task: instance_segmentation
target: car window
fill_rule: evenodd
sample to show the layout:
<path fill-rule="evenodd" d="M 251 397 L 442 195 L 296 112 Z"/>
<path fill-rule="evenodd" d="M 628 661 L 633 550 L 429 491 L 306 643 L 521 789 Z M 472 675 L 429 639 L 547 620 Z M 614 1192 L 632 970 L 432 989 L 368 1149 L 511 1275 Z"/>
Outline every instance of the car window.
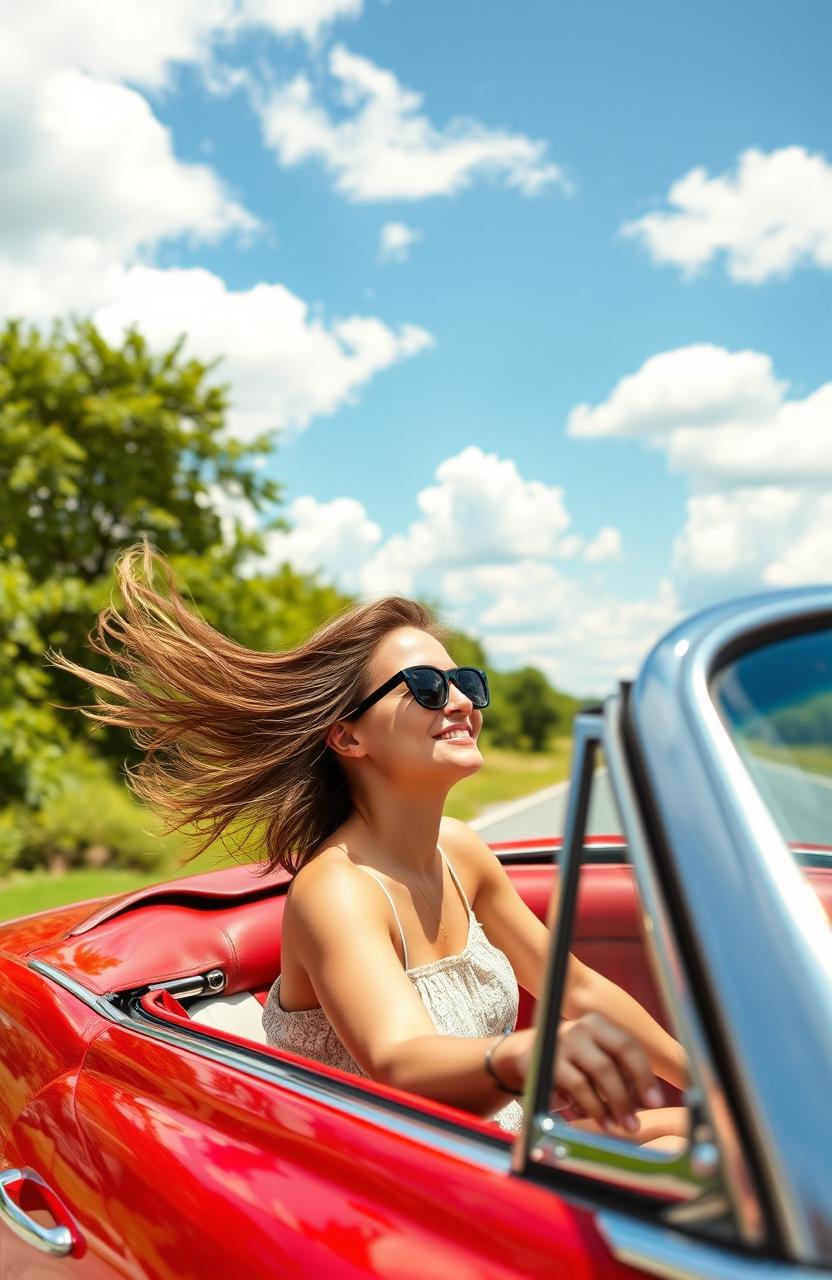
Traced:
<path fill-rule="evenodd" d="M 832 631 L 825 629 L 792 636 L 754 649 L 726 664 L 712 681 L 712 695 L 752 779 L 786 841 L 804 867 L 832 867 Z M 819 879 L 810 876 L 810 880 L 817 889 Z"/>

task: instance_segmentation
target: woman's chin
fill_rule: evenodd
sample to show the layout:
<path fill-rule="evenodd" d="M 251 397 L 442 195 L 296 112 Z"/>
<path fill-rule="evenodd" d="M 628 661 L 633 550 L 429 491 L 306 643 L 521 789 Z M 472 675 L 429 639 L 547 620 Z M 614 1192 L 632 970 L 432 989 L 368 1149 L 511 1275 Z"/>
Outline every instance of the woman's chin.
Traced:
<path fill-rule="evenodd" d="M 452 768 L 458 777 L 465 777 L 478 771 L 483 766 L 483 757 L 475 740 L 464 742 L 457 740 L 454 747 L 447 743 L 442 743 L 442 762 Z"/>

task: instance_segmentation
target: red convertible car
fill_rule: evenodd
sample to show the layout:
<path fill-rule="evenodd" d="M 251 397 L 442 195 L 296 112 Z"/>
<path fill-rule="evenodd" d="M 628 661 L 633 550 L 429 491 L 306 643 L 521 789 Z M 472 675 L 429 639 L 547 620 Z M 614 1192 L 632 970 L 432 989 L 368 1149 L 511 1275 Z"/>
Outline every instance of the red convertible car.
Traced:
<path fill-rule="evenodd" d="M 545 919 L 555 876 L 560 879 L 547 986 L 535 1009 L 526 998 L 519 1018 L 538 1023 L 537 1051 L 524 1098 L 524 1126 L 514 1140 L 486 1120 L 266 1046 L 258 1013 L 278 969 L 286 876 L 259 877 L 246 867 L 213 872 L 8 923 L 0 929 L 0 1276 L 247 1280 L 288 1277 L 516 1280 L 520 1277 L 789 1277 L 832 1274 L 832 941 L 832 589 L 754 597 L 702 613 L 675 630 L 650 653 L 636 681 L 575 721 L 573 774 L 563 838 L 515 843 L 497 850 L 524 899 Z M 679 1103 L 687 1108 L 687 1139 L 671 1150 L 591 1131 L 548 1109 L 560 1005 L 569 950 L 628 989 L 684 1043 L 691 1082 Z M 609 838 L 586 835 L 593 788 L 612 784 L 621 829 Z"/>

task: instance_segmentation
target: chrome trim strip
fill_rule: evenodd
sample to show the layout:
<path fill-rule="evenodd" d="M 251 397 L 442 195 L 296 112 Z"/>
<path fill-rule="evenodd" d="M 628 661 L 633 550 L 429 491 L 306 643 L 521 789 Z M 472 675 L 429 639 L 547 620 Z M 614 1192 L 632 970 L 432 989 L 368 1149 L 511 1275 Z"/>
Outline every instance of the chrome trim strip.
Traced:
<path fill-rule="evenodd" d="M 65 989 L 101 1016 L 120 1025 L 127 1023 L 131 1020 L 111 1002 L 113 997 L 92 992 L 75 979 L 48 963 L 35 958 L 30 958 L 27 963 L 27 967 Z"/>
<path fill-rule="evenodd" d="M 709 681 L 722 656 L 743 641 L 756 648 L 819 621 L 832 626 L 832 592 L 828 588 L 786 592 L 718 607 L 685 622 L 657 645 L 645 663 L 631 696 L 632 721 L 661 825 L 667 834 L 672 863 L 707 981 L 714 1031 L 751 1158 L 766 1192 L 766 1214 L 784 1254 L 814 1266 L 832 1261 L 832 1208 L 828 1192 L 830 1178 L 828 1085 L 832 1056 L 832 935 L 819 905 L 754 784 L 710 696 Z"/>
<path fill-rule="evenodd" d="M 597 1228 L 616 1259 L 645 1273 L 667 1280 L 815 1280 L 828 1279 L 829 1273 L 753 1255 L 745 1256 L 705 1243 L 683 1234 L 612 1211 L 603 1211 L 596 1218 Z"/>
<path fill-rule="evenodd" d="M 601 1134 L 587 1133 L 555 1115 L 536 1115 L 533 1131 L 535 1143 L 531 1150 L 531 1157 L 534 1162 L 576 1175 L 647 1195 L 669 1194 L 677 1198 L 672 1207 L 677 1208 L 680 1201 L 689 1202 L 703 1194 L 703 1186 L 692 1174 L 689 1149 L 675 1155 L 640 1147 L 630 1142 Z"/>
<path fill-rule="evenodd" d="M 654 860 L 631 779 L 623 738 L 621 697 L 617 694 L 606 701 L 603 747 L 607 759 L 614 796 L 629 843 L 629 850 L 639 894 L 643 929 L 651 969 L 669 1017 L 688 1054 L 690 1083 L 704 1102 L 720 1158 L 720 1171 L 737 1220 L 741 1241 L 749 1245 L 758 1245 L 765 1235 L 765 1226 L 749 1175 L 736 1128 L 721 1083 L 713 1067 L 699 1013 L 692 994 L 654 866 Z"/>
<path fill-rule="evenodd" d="M 570 940 L 569 931 L 565 926 L 572 914 L 576 896 L 583 833 L 586 827 L 589 794 L 602 724 L 599 715 L 581 714 L 574 720 L 570 772 L 571 778 L 559 861 L 560 877 L 556 911 L 554 896 L 550 904 L 547 923 L 554 940 L 549 949 L 543 986 L 536 1007 L 535 1023 L 539 1033 L 535 1037 L 523 1099 L 524 1119 L 519 1138 L 513 1149 L 512 1169 L 519 1174 L 526 1173 L 530 1162 L 538 1160 L 535 1153 L 540 1125 L 548 1119 L 549 1085 L 548 1070 L 554 1060 L 557 1020 L 551 1016 L 541 1018 L 542 1013 L 560 1009 Z"/>
<path fill-rule="evenodd" d="M 276 1084 L 307 1100 L 312 1100 L 344 1115 L 360 1118 L 392 1133 L 495 1173 L 509 1174 L 511 1166 L 511 1149 L 488 1145 L 488 1139 L 448 1131 L 440 1122 L 433 1123 L 415 1112 L 411 1118 L 381 1101 L 375 1102 L 358 1089 L 353 1092 L 347 1082 L 340 1089 L 312 1071 L 259 1054 L 254 1047 L 250 1052 L 211 1037 L 209 1029 L 202 1026 L 193 1034 L 153 1021 L 146 1012 L 140 1021 L 119 1010 L 108 997 L 91 992 L 78 982 L 46 962 L 32 958 L 29 967 L 71 993 L 106 1020 L 173 1047 L 183 1049 L 224 1066 L 231 1066 L 259 1080 Z"/>

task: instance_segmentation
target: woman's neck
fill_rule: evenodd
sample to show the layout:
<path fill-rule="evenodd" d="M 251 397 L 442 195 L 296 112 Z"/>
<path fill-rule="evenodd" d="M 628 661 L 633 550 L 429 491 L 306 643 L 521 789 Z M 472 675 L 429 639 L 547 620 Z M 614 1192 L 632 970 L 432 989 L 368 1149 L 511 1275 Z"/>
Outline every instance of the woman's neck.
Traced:
<path fill-rule="evenodd" d="M 354 818 L 361 827 L 368 858 L 379 860 L 379 869 L 393 871 L 411 869 L 426 876 L 434 865 L 440 825 L 447 793 L 403 795 L 399 792 L 388 794 L 375 790 L 372 798 L 364 797 L 356 801 Z"/>

